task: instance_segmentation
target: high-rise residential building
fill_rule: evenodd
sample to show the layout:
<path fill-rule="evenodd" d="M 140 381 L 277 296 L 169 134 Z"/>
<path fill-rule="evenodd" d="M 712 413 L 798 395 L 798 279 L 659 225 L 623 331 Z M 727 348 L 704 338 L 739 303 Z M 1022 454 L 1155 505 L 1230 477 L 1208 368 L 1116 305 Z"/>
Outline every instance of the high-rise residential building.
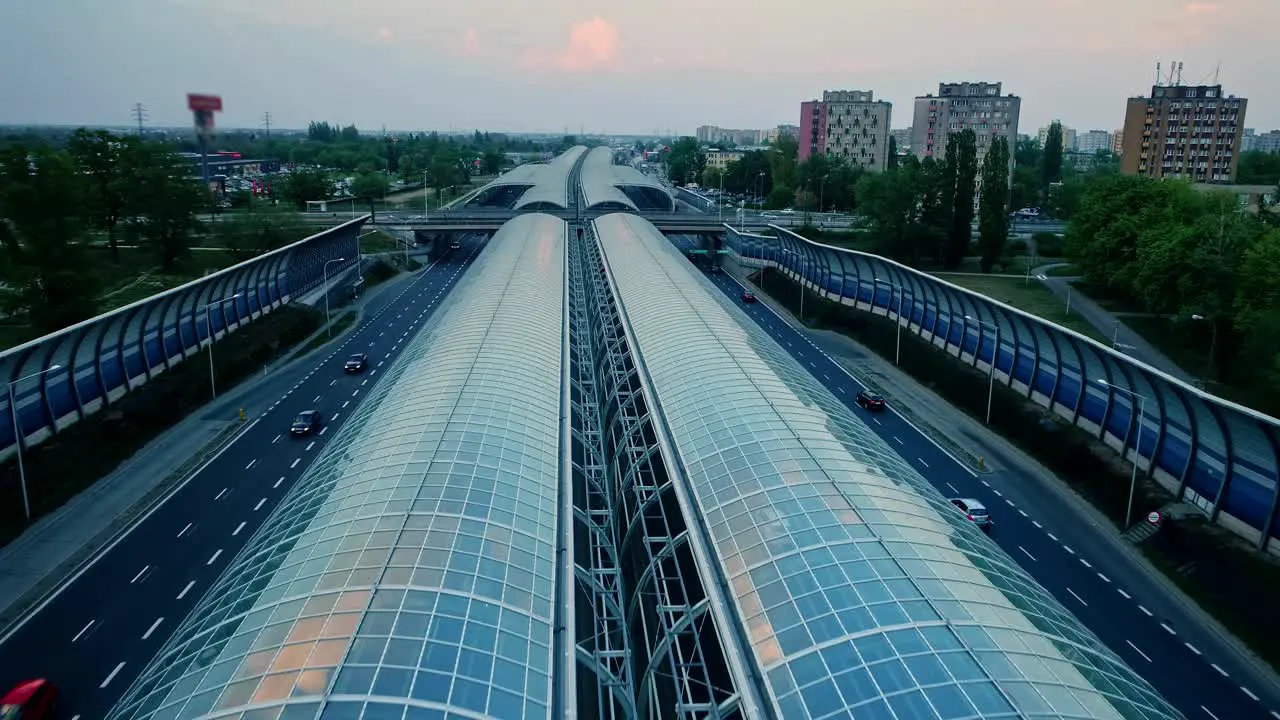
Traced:
<path fill-rule="evenodd" d="M 1113 138 L 1112 133 L 1103 130 L 1088 130 L 1090 131 L 1078 135 L 1076 139 L 1076 151 L 1080 153 L 1093 154 L 1101 150 L 1111 152 Z"/>
<path fill-rule="evenodd" d="M 890 135 L 894 140 L 898 151 L 901 153 L 911 150 L 912 134 L 912 128 L 909 127 L 891 130 Z"/>
<path fill-rule="evenodd" d="M 1168 177 L 1185 178 L 1204 183 L 1232 183 L 1236 173 L 1247 104 L 1247 99 L 1223 95 L 1222 85 L 1155 85 L 1149 97 L 1132 97 L 1127 102 L 1124 128 L 1125 132 L 1121 169 L 1125 174 L 1138 174 L 1156 178 Z"/>
<path fill-rule="evenodd" d="M 1112 132 L 1112 140 L 1111 149 L 1112 153 L 1118 157 L 1123 154 L 1123 150 L 1124 132 L 1123 128 L 1119 128 Z"/>
<path fill-rule="evenodd" d="M 822 99 L 802 102 L 798 158 L 803 161 L 814 155 L 825 154 L 871 170 L 883 170 L 887 165 L 887 151 L 892 106 L 888 101 L 875 101 L 872 91 L 824 91 Z"/>
<path fill-rule="evenodd" d="M 759 145 L 769 131 L 756 129 L 732 129 L 716 126 L 704 125 L 697 128 L 695 136 L 700 143 L 711 144 L 719 144 L 732 143 L 736 145 L 749 146 Z"/>
<path fill-rule="evenodd" d="M 1076 151 L 1077 134 L 1076 130 L 1063 125 L 1059 122 L 1062 132 L 1062 152 L 1072 152 Z M 1042 149 L 1047 146 L 1047 137 L 1050 126 L 1046 126 L 1039 129 L 1037 135 L 1037 141 Z"/>
<path fill-rule="evenodd" d="M 949 136 L 966 129 L 973 130 L 976 136 L 977 158 L 979 168 L 994 138 L 1005 137 L 1009 149 L 1011 171 L 1017 145 L 1021 98 L 1014 95 L 1001 95 L 1002 83 L 966 82 L 962 83 L 940 83 L 937 97 L 932 94 L 916 98 L 911 146 L 912 153 L 922 159 L 929 157 L 942 158 L 945 154 Z M 979 193 L 975 193 L 975 205 L 979 198 Z"/>
<path fill-rule="evenodd" d="M 789 136 L 795 138 L 799 137 L 799 126 L 791 124 L 781 124 L 777 126 L 778 134 L 781 136 Z"/>
<path fill-rule="evenodd" d="M 1272 130 L 1268 132 L 1259 134 L 1253 128 L 1246 128 L 1242 136 L 1240 152 L 1255 152 L 1280 153 L 1280 130 Z"/>

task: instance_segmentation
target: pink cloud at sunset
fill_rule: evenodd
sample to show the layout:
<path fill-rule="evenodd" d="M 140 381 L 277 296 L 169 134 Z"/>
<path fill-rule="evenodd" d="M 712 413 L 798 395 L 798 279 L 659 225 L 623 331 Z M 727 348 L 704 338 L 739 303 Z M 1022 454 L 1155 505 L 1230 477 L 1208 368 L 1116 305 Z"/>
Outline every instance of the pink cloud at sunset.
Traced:
<path fill-rule="evenodd" d="M 477 31 L 473 28 L 468 28 L 465 33 L 463 51 L 465 55 L 473 57 L 479 57 L 485 55 L 485 50 L 480 41 Z"/>
<path fill-rule="evenodd" d="M 615 24 L 597 16 L 588 20 L 576 22 L 569 29 L 568 44 L 563 49 L 549 55 L 537 52 L 529 52 L 524 55 L 521 63 L 526 69 L 537 70 L 554 69 L 570 73 L 582 73 L 615 67 L 621 42 L 619 29 Z"/>
<path fill-rule="evenodd" d="M 1220 7 L 1215 3 L 1209 2 L 1189 2 L 1183 7 L 1184 12 L 1191 14 L 1203 14 L 1216 12 Z"/>

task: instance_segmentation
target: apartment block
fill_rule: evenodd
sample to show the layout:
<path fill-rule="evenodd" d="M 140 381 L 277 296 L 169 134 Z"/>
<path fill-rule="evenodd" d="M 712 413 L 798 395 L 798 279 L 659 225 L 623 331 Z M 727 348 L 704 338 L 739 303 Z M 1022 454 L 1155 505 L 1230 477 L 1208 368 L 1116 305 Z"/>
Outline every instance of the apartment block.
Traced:
<path fill-rule="evenodd" d="M 1222 85 L 1155 85 L 1149 97 L 1134 97 L 1127 101 L 1124 130 L 1124 149 L 1121 162 L 1121 172 L 1158 178 L 1169 177 L 1190 179 L 1199 183 L 1231 183 L 1235 179 L 1247 105 L 1247 99 L 1223 95 Z"/>
<path fill-rule="evenodd" d="M 1124 132 L 1123 128 L 1119 128 L 1112 132 L 1112 140 L 1111 149 L 1112 153 L 1118 157 L 1123 154 L 1123 150 Z"/>
<path fill-rule="evenodd" d="M 706 125 L 697 127 L 696 138 L 701 143 L 710 144 L 731 143 L 738 145 L 759 145 L 764 138 L 767 131 L 756 129 L 732 129 L 715 126 Z"/>
<path fill-rule="evenodd" d="M 1112 133 L 1102 130 L 1088 130 L 1090 131 L 1078 135 L 1076 139 L 1076 151 L 1083 154 L 1095 154 L 1099 151 L 1111 151 L 1113 139 Z"/>
<path fill-rule="evenodd" d="M 886 101 L 876 101 L 871 91 L 842 90 L 838 91 L 824 91 L 822 99 L 802 102 L 798 155 L 800 162 L 819 154 L 840 158 L 852 164 L 876 171 L 886 169 L 892 105 Z"/>
<path fill-rule="evenodd" d="M 1273 130 L 1263 133 L 1257 133 L 1252 129 L 1246 128 L 1242 137 L 1240 152 L 1253 152 L 1280 153 L 1280 130 Z"/>
<path fill-rule="evenodd" d="M 1064 125 L 1062 127 L 1062 149 L 1064 153 L 1075 152 L 1077 149 L 1077 131 Z M 1037 135 L 1037 140 L 1041 148 L 1047 147 L 1048 125 L 1039 129 Z"/>
<path fill-rule="evenodd" d="M 1002 82 L 940 83 L 938 94 L 916 97 L 911 146 L 912 152 L 921 159 L 928 157 L 943 158 L 945 154 L 949 136 L 966 129 L 974 130 L 976 136 L 979 167 L 994 137 L 1004 136 L 1009 146 L 1011 162 L 1016 148 L 1021 97 L 1002 94 Z"/>
<path fill-rule="evenodd" d="M 891 130 L 890 135 L 894 140 L 899 153 L 907 152 L 911 149 L 912 135 L 912 128 L 909 127 Z"/>

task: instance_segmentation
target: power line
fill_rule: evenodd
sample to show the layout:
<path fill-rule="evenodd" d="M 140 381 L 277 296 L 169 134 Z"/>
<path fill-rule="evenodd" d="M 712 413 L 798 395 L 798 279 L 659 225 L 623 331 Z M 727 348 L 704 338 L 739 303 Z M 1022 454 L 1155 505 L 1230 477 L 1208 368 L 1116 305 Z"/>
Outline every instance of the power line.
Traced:
<path fill-rule="evenodd" d="M 135 103 L 131 113 L 136 122 L 139 136 L 141 136 L 144 132 L 144 123 L 148 116 L 146 109 L 141 103 Z"/>

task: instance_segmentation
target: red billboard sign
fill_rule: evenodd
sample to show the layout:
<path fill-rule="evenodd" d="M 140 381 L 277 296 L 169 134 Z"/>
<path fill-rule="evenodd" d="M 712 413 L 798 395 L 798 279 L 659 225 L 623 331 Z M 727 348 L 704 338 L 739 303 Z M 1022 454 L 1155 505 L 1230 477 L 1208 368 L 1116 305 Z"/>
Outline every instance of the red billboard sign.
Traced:
<path fill-rule="evenodd" d="M 222 100 L 220 96 L 201 94 L 187 94 L 188 108 L 193 111 L 201 111 L 218 112 L 222 111 Z"/>

